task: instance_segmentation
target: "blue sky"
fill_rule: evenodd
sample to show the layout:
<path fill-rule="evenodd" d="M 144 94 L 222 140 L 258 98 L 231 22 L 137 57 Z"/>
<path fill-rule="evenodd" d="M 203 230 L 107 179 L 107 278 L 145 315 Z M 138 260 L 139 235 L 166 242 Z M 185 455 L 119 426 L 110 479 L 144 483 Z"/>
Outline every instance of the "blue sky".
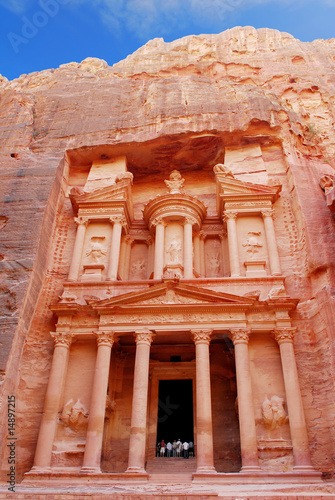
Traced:
<path fill-rule="evenodd" d="M 124 58 L 151 39 L 157 37 L 162 37 L 168 42 L 186 35 L 205 33 L 217 33 L 236 26 L 268 27 L 291 33 L 295 37 L 303 41 L 311 41 L 318 38 L 335 38 L 335 0 L 136 0 L 0 0 L 0 74 L 11 80 L 23 74 L 50 68 L 55 68 L 62 64 L 74 61 L 79 62 L 88 57 L 96 57 L 106 60 L 110 66 Z"/>

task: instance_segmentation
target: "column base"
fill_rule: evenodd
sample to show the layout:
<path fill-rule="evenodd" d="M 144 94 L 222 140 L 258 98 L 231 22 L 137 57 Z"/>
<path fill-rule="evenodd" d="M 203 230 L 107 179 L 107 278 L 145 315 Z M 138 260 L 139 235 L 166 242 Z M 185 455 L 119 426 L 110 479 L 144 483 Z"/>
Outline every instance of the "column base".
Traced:
<path fill-rule="evenodd" d="M 52 471 L 52 468 L 49 466 L 42 467 L 38 466 L 33 466 L 29 473 L 37 474 L 42 473 L 48 473 Z"/>
<path fill-rule="evenodd" d="M 207 467 L 205 466 L 201 466 L 203 467 L 198 467 L 195 473 L 196 474 L 216 474 L 217 472 L 214 466 Z"/>
<path fill-rule="evenodd" d="M 316 472 L 318 473 L 318 471 L 316 471 L 312 465 L 297 465 L 293 467 L 293 472 L 308 472 L 308 473 L 312 472 Z"/>
<path fill-rule="evenodd" d="M 242 473 L 246 473 L 261 472 L 262 470 L 260 466 L 242 466 L 242 467 L 240 471 Z"/>
<path fill-rule="evenodd" d="M 82 467 L 81 471 L 80 471 L 81 473 L 90 474 L 100 474 L 101 472 L 101 471 L 100 467 L 90 467 L 84 466 L 86 467 Z"/>
<path fill-rule="evenodd" d="M 129 466 L 125 472 L 125 474 L 142 474 L 147 475 L 147 473 L 144 468 L 132 466 Z"/>

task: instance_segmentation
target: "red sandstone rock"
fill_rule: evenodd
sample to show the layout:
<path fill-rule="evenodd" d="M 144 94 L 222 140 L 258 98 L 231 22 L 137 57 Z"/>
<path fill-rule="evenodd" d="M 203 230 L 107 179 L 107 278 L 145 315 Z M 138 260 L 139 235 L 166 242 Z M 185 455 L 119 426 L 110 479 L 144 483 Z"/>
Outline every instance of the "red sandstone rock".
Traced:
<path fill-rule="evenodd" d="M 163 181 L 174 168 L 181 171 L 191 194 L 207 206 L 208 230 L 216 231 L 217 217 L 213 165 L 223 162 L 238 181 L 282 187 L 276 206 L 275 227 L 281 267 L 288 296 L 301 300 L 292 315 L 292 325 L 298 328 L 294 343 L 313 466 L 330 477 L 334 471 L 334 355 L 335 312 L 334 299 L 335 229 L 334 216 L 327 206 L 332 191 L 325 197 L 318 180 L 335 171 L 334 101 L 335 65 L 335 40 L 302 43 L 290 35 L 267 29 L 257 30 L 249 27 L 232 29 L 218 35 L 189 36 L 168 44 L 157 38 L 111 68 L 102 60 L 88 58 L 81 63 L 71 63 L 56 69 L 25 75 L 11 82 L 1 77 L 0 126 L 1 206 L 0 218 L 1 326 L 1 369 L 3 376 L 3 402 L 9 393 L 17 396 L 17 431 L 19 436 L 17 470 L 19 480 L 32 466 L 53 349 L 49 333 L 55 329 L 55 320 L 49 306 L 57 302 L 68 274 L 75 235 L 72 206 L 68 195 L 71 188 L 84 188 L 92 161 L 107 162 L 110 158 L 125 156 L 129 170 L 134 174 L 133 191 L 135 230 L 142 231 L 142 211 L 149 198 L 166 192 Z M 218 432 L 224 424 L 238 440 L 233 387 L 220 371 L 230 357 L 212 347 L 212 388 L 214 403 L 214 431 L 226 453 L 216 457 L 218 470 L 238 470 L 239 446 L 231 446 Z M 111 427 L 107 427 L 108 445 L 104 443 L 103 468 L 120 472 L 128 466 L 125 440 Z M 133 353 L 128 360 L 114 359 L 127 390 L 116 402 L 120 417 L 120 428 L 127 433 L 130 417 Z M 256 334 L 250 346 L 252 377 L 260 377 L 259 358 L 265 359 L 267 371 L 274 365 L 279 374 L 279 355 L 271 341 L 266 350 Z M 259 438 L 266 436 L 261 413 L 264 395 L 256 391 L 254 395 L 256 424 Z M 84 353 L 87 366 L 83 379 L 88 387 L 91 383 L 96 354 L 85 348 Z M 238 285 L 203 284 L 215 291 L 241 295 Z M 73 375 L 80 368 L 83 353 L 75 343 L 70 364 Z M 267 449 L 261 449 L 263 468 L 273 468 L 273 457 Z M 251 294 L 260 287 L 263 301 L 270 289 L 254 283 L 243 291 Z M 7 449 L 2 449 L 2 472 L 7 470 Z M 129 287 L 119 284 L 113 294 L 129 293 Z M 223 415 L 220 398 L 223 392 L 229 411 Z M 274 465 L 282 470 L 291 465 L 290 459 Z M 8 407 L 3 403 L 0 417 L 5 423 Z M 132 257 L 135 264 L 144 249 L 138 248 Z M 80 402 L 88 408 L 90 403 L 89 392 Z M 71 428 L 61 429 L 65 441 L 72 432 Z M 1 439 L 7 438 L 7 427 L 2 424 Z M 222 270 L 229 273 L 229 264 L 226 260 Z M 63 454 L 54 454 L 61 465 Z M 84 440 L 86 434 L 80 429 L 80 439 Z M 139 283 L 131 291 L 142 289 Z M 285 440 L 290 437 L 285 426 Z M 78 399 L 81 384 L 77 381 Z M 72 459 L 77 464 L 79 454 Z"/>

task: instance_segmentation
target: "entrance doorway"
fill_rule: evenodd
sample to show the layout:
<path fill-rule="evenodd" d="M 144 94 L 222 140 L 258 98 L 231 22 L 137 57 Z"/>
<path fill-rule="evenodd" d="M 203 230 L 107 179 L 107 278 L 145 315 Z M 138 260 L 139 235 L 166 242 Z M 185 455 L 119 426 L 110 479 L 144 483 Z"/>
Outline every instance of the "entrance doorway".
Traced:
<path fill-rule="evenodd" d="M 168 440 L 172 443 L 174 439 L 184 441 L 194 441 L 193 418 L 193 393 L 192 380 L 186 379 L 180 380 L 159 380 L 159 387 L 158 408 L 157 431 L 157 438 L 156 443 L 163 439 L 167 444 Z"/>

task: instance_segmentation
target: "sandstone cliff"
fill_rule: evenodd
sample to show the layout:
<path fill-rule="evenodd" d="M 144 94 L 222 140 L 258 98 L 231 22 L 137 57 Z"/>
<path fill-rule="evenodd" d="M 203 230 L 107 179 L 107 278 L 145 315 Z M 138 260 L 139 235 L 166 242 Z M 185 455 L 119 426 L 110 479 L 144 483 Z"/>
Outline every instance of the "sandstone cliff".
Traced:
<path fill-rule="evenodd" d="M 182 167 L 211 168 L 215 162 L 223 160 L 225 148 L 260 144 L 264 146 L 263 161 L 271 166 L 273 174 L 272 182 L 288 182 L 283 202 L 291 205 L 291 212 L 281 229 L 289 234 L 289 248 L 282 248 L 282 255 L 295 255 L 297 267 L 285 266 L 286 283 L 290 296 L 301 299 L 295 317 L 299 331 L 296 348 L 306 410 L 315 467 L 327 473 L 332 471 L 334 401 L 335 263 L 335 223 L 319 184 L 321 175 L 333 176 L 335 167 L 335 40 L 317 40 L 311 43 L 300 42 L 290 35 L 273 30 L 238 27 L 217 35 L 189 36 L 171 43 L 156 38 L 111 68 L 104 61 L 89 58 L 80 63 L 66 64 L 57 69 L 24 75 L 13 81 L 0 78 L 0 165 L 1 181 L 0 303 L 1 347 L 0 370 L 5 375 L 4 394 L 16 393 L 20 377 L 23 390 L 29 365 L 21 361 L 40 350 L 38 321 L 28 341 L 29 350 L 24 348 L 34 311 L 40 308 L 40 324 L 46 319 L 52 326 L 52 316 L 47 306 L 59 291 L 53 276 L 68 271 L 62 264 L 62 240 L 51 239 L 64 197 L 63 180 L 68 174 L 68 161 L 78 165 L 89 162 L 93 149 L 106 156 L 111 151 L 127 154 L 134 171 L 144 175 L 149 172 Z M 31 466 L 31 441 L 38 424 L 31 420 L 32 431 L 26 439 L 27 452 L 21 456 L 22 472 Z M 53 349 L 47 338 L 42 336 L 45 350 L 43 391 L 48 370 L 48 353 Z M 44 280 L 49 280 L 48 294 L 39 300 Z M 50 266 L 55 251 L 60 268 Z M 27 407 L 27 422 L 32 409 Z M 232 156 L 232 165 L 240 161 Z"/>

